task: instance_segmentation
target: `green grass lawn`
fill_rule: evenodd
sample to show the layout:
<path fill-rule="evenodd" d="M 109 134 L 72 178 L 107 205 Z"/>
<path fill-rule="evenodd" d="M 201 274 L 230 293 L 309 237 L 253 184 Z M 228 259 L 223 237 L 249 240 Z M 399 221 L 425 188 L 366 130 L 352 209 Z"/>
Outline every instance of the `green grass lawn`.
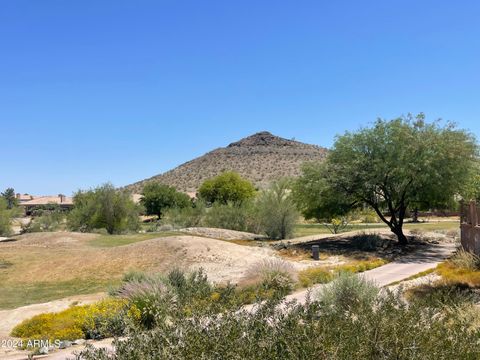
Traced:
<path fill-rule="evenodd" d="M 95 247 L 112 247 L 121 246 L 161 237 L 178 236 L 183 234 L 180 232 L 171 231 L 165 232 L 157 232 L 137 234 L 117 235 L 102 235 L 90 241 L 88 245 Z"/>
<path fill-rule="evenodd" d="M 460 222 L 458 221 L 445 221 L 443 222 L 436 222 L 414 223 L 408 223 L 403 226 L 405 227 L 403 228 L 412 230 L 413 229 L 418 229 L 427 231 L 450 230 L 460 229 Z"/>
<path fill-rule="evenodd" d="M 311 235 L 322 234 L 331 234 L 330 230 L 322 224 L 298 224 L 295 228 L 295 237 L 307 236 Z M 351 224 L 341 231 L 344 232 L 358 230 L 365 230 L 379 228 L 384 228 L 387 226 L 383 224 Z"/>
<path fill-rule="evenodd" d="M 443 222 L 433 222 L 411 223 L 406 223 L 404 226 L 405 229 L 418 229 L 427 231 L 450 230 L 459 229 L 459 221 L 445 221 Z M 331 233 L 327 227 L 321 224 L 298 224 L 295 228 L 295 237 L 307 236 L 312 235 L 323 234 L 327 234 Z M 357 230 L 382 229 L 386 229 L 388 225 L 381 223 L 376 224 L 352 224 L 347 226 L 342 232 L 352 231 Z"/>
<path fill-rule="evenodd" d="M 106 281 L 98 279 L 75 279 L 75 280 L 52 282 L 34 282 L 26 284 L 24 283 L 18 284 L 12 283 L 2 286 L 0 290 L 1 294 L 0 299 L 0 310 L 11 309 L 32 304 L 46 302 L 71 296 L 76 295 L 90 294 L 107 291 L 109 287 L 119 283 L 119 280 Z"/>

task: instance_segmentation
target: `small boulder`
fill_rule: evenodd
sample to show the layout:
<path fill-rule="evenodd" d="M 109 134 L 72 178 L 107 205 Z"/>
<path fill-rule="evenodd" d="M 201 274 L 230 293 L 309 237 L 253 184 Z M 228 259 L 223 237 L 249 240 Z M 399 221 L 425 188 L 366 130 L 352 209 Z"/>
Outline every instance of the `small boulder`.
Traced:
<path fill-rule="evenodd" d="M 72 346 L 72 342 L 67 340 L 63 340 L 65 341 L 61 341 L 59 347 L 60 349 L 64 349 L 69 347 Z"/>

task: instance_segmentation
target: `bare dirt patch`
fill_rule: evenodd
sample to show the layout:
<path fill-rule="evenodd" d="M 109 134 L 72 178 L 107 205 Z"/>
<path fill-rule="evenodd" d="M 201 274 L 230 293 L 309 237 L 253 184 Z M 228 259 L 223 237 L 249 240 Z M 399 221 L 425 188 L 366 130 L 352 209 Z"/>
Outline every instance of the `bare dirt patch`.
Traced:
<path fill-rule="evenodd" d="M 190 228 L 182 229 L 181 232 L 188 233 L 192 235 L 201 236 L 217 239 L 228 240 L 261 240 L 266 238 L 265 236 L 252 233 L 232 230 L 214 228 L 198 227 L 192 227 Z"/>

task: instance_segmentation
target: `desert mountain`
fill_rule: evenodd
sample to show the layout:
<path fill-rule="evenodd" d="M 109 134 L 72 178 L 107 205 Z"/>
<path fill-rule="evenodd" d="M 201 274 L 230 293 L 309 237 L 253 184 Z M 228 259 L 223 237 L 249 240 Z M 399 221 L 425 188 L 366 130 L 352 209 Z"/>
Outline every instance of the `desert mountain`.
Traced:
<path fill-rule="evenodd" d="M 149 181 L 156 181 L 173 186 L 182 191 L 189 192 L 195 192 L 204 180 L 229 170 L 236 171 L 243 177 L 247 178 L 260 188 L 266 187 L 271 181 L 284 177 L 299 176 L 301 166 L 304 162 L 321 161 L 326 157 L 327 149 L 314 145 L 307 144 L 275 136 L 268 132 L 260 132 L 230 144 L 226 147 L 216 149 L 166 172 L 127 186 L 128 189 L 134 192 L 140 192 L 143 185 Z"/>

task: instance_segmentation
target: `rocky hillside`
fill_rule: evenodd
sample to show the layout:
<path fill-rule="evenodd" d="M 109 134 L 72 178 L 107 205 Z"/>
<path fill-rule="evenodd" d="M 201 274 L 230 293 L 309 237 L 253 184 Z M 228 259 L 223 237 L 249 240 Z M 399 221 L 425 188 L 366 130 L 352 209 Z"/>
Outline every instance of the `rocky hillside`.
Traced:
<path fill-rule="evenodd" d="M 218 148 L 202 156 L 185 163 L 167 172 L 127 186 L 128 189 L 134 192 L 140 192 L 143 184 L 152 180 L 174 186 L 179 190 L 187 192 L 195 192 L 203 181 L 219 174 L 224 171 L 233 170 L 251 181 L 260 188 L 264 188 L 273 180 L 283 177 L 298 176 L 302 163 L 312 161 L 321 161 L 326 157 L 327 149 L 314 145 L 307 144 L 275 136 L 268 132 L 260 132 L 233 143 L 224 148 Z"/>

